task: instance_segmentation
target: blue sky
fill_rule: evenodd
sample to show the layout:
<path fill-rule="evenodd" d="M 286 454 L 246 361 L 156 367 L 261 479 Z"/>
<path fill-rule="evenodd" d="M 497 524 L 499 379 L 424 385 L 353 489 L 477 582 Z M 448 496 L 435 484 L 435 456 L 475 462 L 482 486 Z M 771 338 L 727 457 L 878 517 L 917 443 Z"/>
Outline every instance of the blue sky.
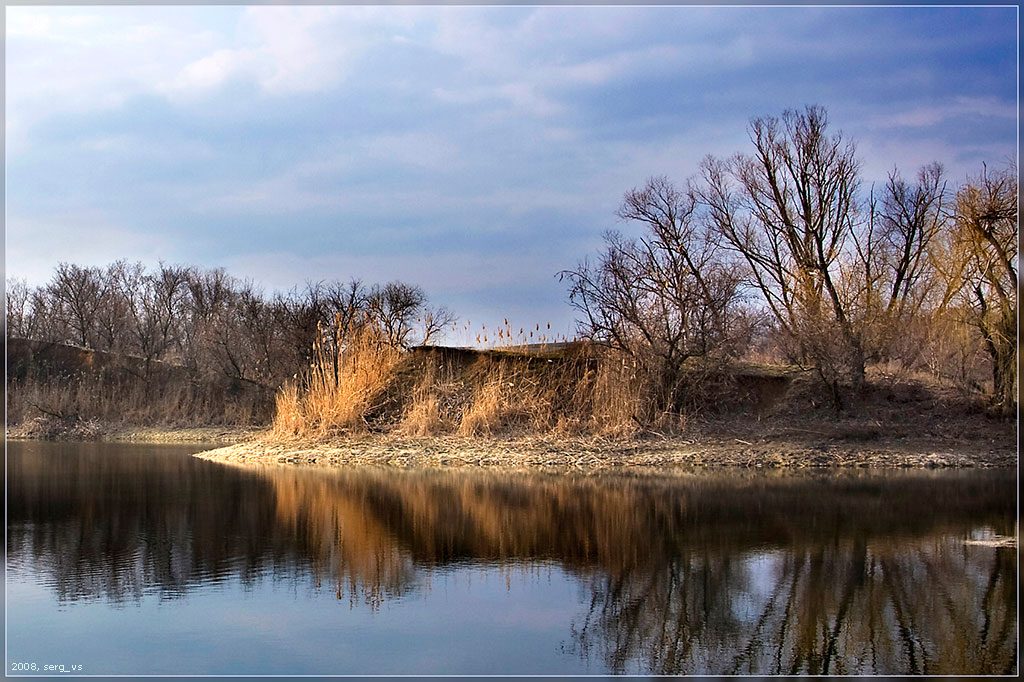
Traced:
<path fill-rule="evenodd" d="M 1017 7 L 509 7 L 180 6 L 176 7 L 6 7 L 7 274 L 42 284 L 59 260 L 101 265 L 120 258 L 220 266 L 271 291 L 318 279 L 407 280 L 473 323 L 503 319 L 522 326 L 548 322 L 559 331 L 571 330 L 573 317 L 555 273 L 596 252 L 606 229 L 629 229 L 613 216 L 624 192 L 659 173 L 683 182 L 704 155 L 746 151 L 748 119 L 814 103 L 828 107 L 833 125 L 857 141 L 865 182 L 880 179 L 896 164 L 910 176 L 923 163 L 940 160 L 955 183 L 982 166 L 1017 158 Z"/>

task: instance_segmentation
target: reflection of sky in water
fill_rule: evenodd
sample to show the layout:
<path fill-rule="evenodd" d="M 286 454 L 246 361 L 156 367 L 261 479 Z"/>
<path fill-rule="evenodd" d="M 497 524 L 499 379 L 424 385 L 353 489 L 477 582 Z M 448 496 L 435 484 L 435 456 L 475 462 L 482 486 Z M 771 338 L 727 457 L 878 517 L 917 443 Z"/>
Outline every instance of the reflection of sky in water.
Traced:
<path fill-rule="evenodd" d="M 776 585 L 785 554 L 781 551 L 765 551 L 752 554 L 742 559 L 743 570 L 749 575 L 748 590 L 732 601 L 733 613 L 737 619 L 747 622 L 755 622 L 760 614 L 764 602 L 769 596 Z"/>
<path fill-rule="evenodd" d="M 411 674 L 434 670 L 472 674 L 505 671 L 527 674 L 588 672 L 586 662 L 564 653 L 570 622 L 582 609 L 576 580 L 551 564 L 533 567 L 483 568 L 464 566 L 455 569 L 427 570 L 420 576 L 424 589 L 412 589 L 373 608 L 364 602 L 352 604 L 347 594 L 338 600 L 331 585 L 312 589 L 309 584 L 263 578 L 256 587 L 233 580 L 200 587 L 170 602 L 150 592 L 127 607 L 96 600 L 71 602 L 53 610 L 53 589 L 18 570 L 8 578 L 8 627 L 10 651 L 16 659 L 85 664 L 87 674 L 335 674 Z"/>

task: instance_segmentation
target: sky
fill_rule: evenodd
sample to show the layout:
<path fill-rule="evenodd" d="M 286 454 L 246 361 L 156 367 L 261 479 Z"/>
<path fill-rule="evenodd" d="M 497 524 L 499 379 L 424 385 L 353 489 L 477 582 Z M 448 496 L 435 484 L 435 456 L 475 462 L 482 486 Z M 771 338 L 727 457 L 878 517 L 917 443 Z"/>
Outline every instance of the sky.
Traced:
<path fill-rule="evenodd" d="M 558 273 L 597 253 L 606 230 L 636 231 L 614 215 L 625 192 L 657 174 L 684 183 L 704 156 L 749 151 L 749 120 L 816 103 L 827 108 L 833 129 L 856 141 L 866 187 L 898 166 L 907 176 L 931 161 L 943 162 L 952 183 L 1017 157 L 1017 7 L 966 7 L 238 6 L 6 7 L 6 275 L 42 285 L 59 261 L 98 266 L 122 259 L 217 267 L 260 284 L 267 293 L 318 280 L 409 281 L 474 325 L 508 318 L 513 327 L 549 323 L 556 332 L 572 332 L 574 315 Z"/>

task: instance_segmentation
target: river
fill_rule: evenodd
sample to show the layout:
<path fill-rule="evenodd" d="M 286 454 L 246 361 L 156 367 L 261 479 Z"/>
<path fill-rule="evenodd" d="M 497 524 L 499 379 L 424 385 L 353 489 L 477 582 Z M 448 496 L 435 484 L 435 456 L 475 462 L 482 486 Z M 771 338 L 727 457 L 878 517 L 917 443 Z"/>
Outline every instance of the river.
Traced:
<path fill-rule="evenodd" d="M 427 469 L 238 467 L 192 458 L 199 446 L 9 442 L 7 453 L 7 673 L 38 673 L 47 665 L 82 674 L 773 674 L 1007 674 L 1017 672 L 1017 550 L 997 541 L 1016 534 L 1016 474 L 1013 470 L 766 472 L 727 471 L 566 474 Z"/>

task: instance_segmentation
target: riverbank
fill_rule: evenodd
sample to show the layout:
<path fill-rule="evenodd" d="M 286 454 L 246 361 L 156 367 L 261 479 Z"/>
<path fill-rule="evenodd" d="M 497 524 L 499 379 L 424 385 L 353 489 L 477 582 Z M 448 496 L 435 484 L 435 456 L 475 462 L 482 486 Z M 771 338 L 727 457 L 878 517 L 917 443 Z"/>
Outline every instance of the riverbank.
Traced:
<path fill-rule="evenodd" d="M 266 430 L 258 427 L 226 425 L 202 426 L 176 426 L 130 425 L 92 420 L 61 420 L 50 418 L 38 418 L 6 429 L 6 439 L 11 440 L 57 440 L 74 441 L 79 440 L 113 442 L 235 444 L 251 441 Z"/>
<path fill-rule="evenodd" d="M 939 420 L 936 411 L 912 416 L 904 411 L 902 423 L 862 417 L 837 420 L 788 415 L 764 420 L 721 420 L 694 425 L 683 434 L 669 435 L 649 433 L 618 439 L 558 435 L 502 437 L 443 435 L 418 437 L 386 433 L 339 436 L 322 440 L 273 438 L 265 427 L 221 425 L 207 426 L 145 426 L 87 420 L 61 420 L 41 417 L 6 430 L 7 439 L 81 440 L 147 443 L 197 443 L 225 446 L 197 454 L 203 459 L 237 464 L 312 465 L 324 466 L 381 465 L 400 467 L 493 467 L 507 469 L 599 470 L 628 467 L 865 468 L 1016 467 L 1018 462 L 1016 424 L 954 412 Z"/>
<path fill-rule="evenodd" d="M 825 433 L 793 428 L 765 431 L 761 435 L 720 433 L 689 436 L 664 436 L 625 440 L 606 440 L 587 438 L 538 438 L 498 439 L 454 437 L 413 438 L 384 435 L 334 439 L 324 442 L 302 441 L 275 441 L 266 437 L 196 454 L 201 458 L 224 463 L 334 466 L 357 465 L 383 465 L 401 467 L 494 467 L 508 469 L 604 469 L 630 467 L 733 467 L 756 468 L 862 467 L 883 468 L 1016 467 L 1018 454 L 1013 440 L 877 436 L 865 441 L 862 433 Z"/>

